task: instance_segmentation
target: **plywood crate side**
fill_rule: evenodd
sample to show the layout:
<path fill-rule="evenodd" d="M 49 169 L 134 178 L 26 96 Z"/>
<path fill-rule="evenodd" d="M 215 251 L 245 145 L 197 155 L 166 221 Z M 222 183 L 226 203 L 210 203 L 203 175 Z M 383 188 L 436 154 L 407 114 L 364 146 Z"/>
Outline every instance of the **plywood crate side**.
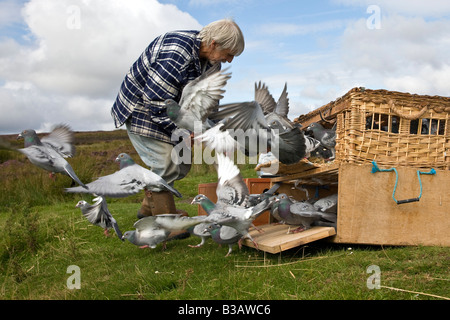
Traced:
<path fill-rule="evenodd" d="M 422 196 L 419 201 L 397 205 L 392 197 L 396 178 L 394 172 L 371 172 L 372 165 L 341 164 L 339 176 L 339 189 L 337 234 L 334 238 L 333 242 L 365 244 L 400 245 L 427 245 L 450 246 L 450 238 L 448 232 L 450 225 L 449 209 L 450 201 L 449 197 L 450 189 L 448 182 L 450 178 L 450 172 L 446 170 L 437 170 L 436 175 L 421 175 L 422 187 Z M 397 168 L 399 176 L 395 199 L 400 200 L 418 197 L 420 193 L 420 187 L 417 175 L 417 168 Z"/>

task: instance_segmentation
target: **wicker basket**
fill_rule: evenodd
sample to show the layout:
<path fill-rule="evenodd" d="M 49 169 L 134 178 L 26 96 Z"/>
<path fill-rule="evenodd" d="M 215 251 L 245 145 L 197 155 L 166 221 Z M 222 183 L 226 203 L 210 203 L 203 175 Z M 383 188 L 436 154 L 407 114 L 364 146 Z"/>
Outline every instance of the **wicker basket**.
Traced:
<path fill-rule="evenodd" d="M 311 122 L 321 122 L 320 112 L 327 120 L 336 121 L 336 161 L 354 163 L 369 163 L 374 160 L 379 164 L 389 166 L 404 166 L 422 168 L 450 169 L 450 127 L 449 123 L 450 105 L 450 98 L 446 97 L 420 95 L 382 90 L 370 90 L 362 88 L 354 88 L 342 97 L 294 120 L 306 128 Z"/>

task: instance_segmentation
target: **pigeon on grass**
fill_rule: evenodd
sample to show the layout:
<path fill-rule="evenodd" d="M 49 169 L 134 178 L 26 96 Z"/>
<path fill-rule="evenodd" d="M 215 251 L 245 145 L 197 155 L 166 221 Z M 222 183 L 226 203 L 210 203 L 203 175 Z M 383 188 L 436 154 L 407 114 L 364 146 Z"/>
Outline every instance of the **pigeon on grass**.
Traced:
<path fill-rule="evenodd" d="M 24 148 L 18 149 L 16 150 L 25 155 L 29 160 L 32 163 L 38 167 L 50 172 L 51 176 L 55 173 L 60 173 L 69 176 L 72 180 L 72 185 L 76 182 L 81 186 L 80 189 L 86 190 L 87 186 L 79 179 L 72 167 L 65 159 L 74 155 L 75 149 L 71 143 L 72 141 L 70 129 L 66 126 L 60 125 L 55 128 L 49 135 L 40 139 L 36 133 L 36 131 L 31 129 L 24 130 L 18 135 L 17 139 L 24 138 Z"/>
<path fill-rule="evenodd" d="M 180 214 L 161 214 L 159 215 L 145 217 L 137 221 L 134 225 L 135 230 L 127 231 L 123 234 L 123 238 L 128 240 L 141 248 L 155 248 L 159 243 L 163 243 L 163 249 L 166 249 L 166 242 L 172 239 L 170 235 L 172 231 L 186 230 L 189 228 L 206 221 L 206 216 L 187 217 Z M 177 236 L 172 237 L 176 238 Z"/>
<path fill-rule="evenodd" d="M 210 233 L 211 237 L 214 241 L 220 245 L 224 244 L 228 245 L 229 249 L 225 257 L 227 257 L 232 253 L 233 244 L 239 243 L 239 248 L 241 248 L 241 243 L 240 245 L 239 240 L 243 237 L 237 230 L 229 226 L 212 223 L 208 226 L 206 230 Z"/>
<path fill-rule="evenodd" d="M 126 153 L 120 153 L 115 161 L 119 162 L 120 166 L 120 170 L 108 175 L 99 178 L 87 184 L 88 189 L 83 189 L 79 187 L 67 188 L 65 190 L 70 193 L 88 193 L 115 198 L 120 198 L 129 196 L 137 193 L 143 189 L 153 187 L 168 190 L 178 197 L 182 197 L 182 195 L 174 188 L 169 185 L 165 180 L 155 173 L 139 165 Z"/>
<path fill-rule="evenodd" d="M 84 217 L 92 224 L 100 227 L 104 229 L 105 236 L 109 236 L 109 229 L 113 228 L 117 236 L 123 241 L 122 237 L 122 233 L 116 221 L 108 209 L 106 201 L 104 197 L 100 196 L 93 199 L 94 203 L 92 205 L 83 200 L 79 201 L 75 206 L 80 209 Z"/>

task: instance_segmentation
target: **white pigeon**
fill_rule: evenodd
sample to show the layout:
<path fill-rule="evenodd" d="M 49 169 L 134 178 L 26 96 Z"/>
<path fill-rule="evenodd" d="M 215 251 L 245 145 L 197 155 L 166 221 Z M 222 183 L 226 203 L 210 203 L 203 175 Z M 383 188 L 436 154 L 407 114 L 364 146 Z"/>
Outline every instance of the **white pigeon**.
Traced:
<path fill-rule="evenodd" d="M 100 196 L 93 199 L 94 203 L 92 205 L 83 200 L 79 201 L 75 206 L 80 209 L 84 217 L 91 223 L 104 229 L 104 232 L 107 237 L 109 234 L 109 229 L 113 228 L 118 236 L 122 241 L 122 234 L 116 220 L 114 218 L 108 209 L 106 201 L 104 197 Z"/>
<path fill-rule="evenodd" d="M 165 100 L 167 114 L 172 121 L 176 124 L 178 128 L 186 129 L 194 133 L 195 122 L 202 122 L 202 131 L 209 127 L 207 119 L 209 114 L 218 107 L 219 100 L 223 98 L 224 89 L 223 88 L 231 77 L 231 73 L 224 73 L 228 68 L 222 71 L 219 69 L 220 65 L 219 63 L 208 70 L 203 74 L 194 80 L 188 83 L 183 89 L 179 103 L 171 99 Z"/>
<path fill-rule="evenodd" d="M 72 193 L 88 193 L 115 198 L 119 198 L 129 196 L 137 193 L 145 188 L 154 187 L 167 190 L 171 192 L 178 197 L 183 197 L 176 189 L 172 187 L 162 178 L 154 172 L 139 165 L 126 153 L 120 153 L 116 159 L 116 161 L 120 163 L 120 170 L 108 175 L 99 178 L 87 184 L 88 190 L 79 187 L 67 188 L 65 190 Z"/>
<path fill-rule="evenodd" d="M 61 173 L 69 176 L 74 181 L 79 184 L 81 189 L 86 190 L 87 188 L 85 184 L 78 178 L 72 167 L 64 158 L 69 157 L 74 155 L 75 149 L 71 143 L 71 131 L 67 126 L 61 125 L 56 127 L 53 132 L 41 140 L 37 135 L 35 130 L 30 129 L 24 130 L 18 135 L 17 139 L 23 138 L 25 148 L 18 149 L 16 150 L 25 155 L 33 164 L 51 173 Z"/>

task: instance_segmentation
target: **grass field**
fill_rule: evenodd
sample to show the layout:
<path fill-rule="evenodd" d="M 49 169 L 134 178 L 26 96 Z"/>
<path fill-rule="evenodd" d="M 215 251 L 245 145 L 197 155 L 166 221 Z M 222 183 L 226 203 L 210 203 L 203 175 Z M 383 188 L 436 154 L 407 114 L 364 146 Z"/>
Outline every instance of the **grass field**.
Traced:
<path fill-rule="evenodd" d="M 331 299 L 394 300 L 450 299 L 450 247 L 394 247 L 342 245 L 319 241 L 274 255 L 244 247 L 240 250 L 235 246 L 232 256 L 225 258 L 228 247 L 219 248 L 211 239 L 201 248 L 189 248 L 188 244 L 197 244 L 200 240 L 194 237 L 169 242 L 165 251 L 159 246 L 154 249 L 140 249 L 128 242 L 121 242 L 115 237 L 105 237 L 101 228 L 90 225 L 74 205 L 81 199 L 92 202 L 91 195 L 67 194 L 62 190 L 70 185 L 70 179 L 60 175 L 53 181 L 44 170 L 32 166 L 25 157 L 13 151 L 0 150 L 0 299 L 11 300 L 43 299 L 92 300 L 143 299 L 158 300 L 325 300 Z M 77 155 L 69 161 L 82 181 L 90 183 L 94 178 L 118 170 L 113 160 L 121 152 L 127 152 L 140 162 L 124 131 L 76 133 Z M 197 214 L 197 207 L 190 204 L 199 183 L 216 182 L 216 170 L 210 165 L 194 165 L 186 178 L 175 183 L 175 187 L 183 194 L 183 198 L 176 200 L 178 208 L 186 210 L 192 216 Z M 123 231 L 131 230 L 143 195 L 139 194 L 125 199 L 108 199 L 109 207 Z M 240 165 L 243 177 L 256 177 L 252 165 Z M 15 141 L 15 137 L 7 136 L 3 139 L 20 148 L 23 141 Z M 79 289 L 71 288 L 78 283 Z M 371 288 L 378 283 L 380 288 Z"/>

